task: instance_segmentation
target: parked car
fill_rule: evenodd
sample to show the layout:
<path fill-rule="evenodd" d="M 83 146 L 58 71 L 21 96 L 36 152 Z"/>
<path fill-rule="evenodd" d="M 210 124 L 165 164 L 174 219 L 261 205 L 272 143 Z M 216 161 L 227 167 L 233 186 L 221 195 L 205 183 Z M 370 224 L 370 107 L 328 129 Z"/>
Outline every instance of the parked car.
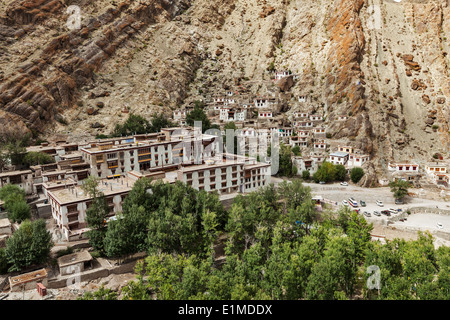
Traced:
<path fill-rule="evenodd" d="M 389 210 L 383 210 L 382 209 L 381 214 L 388 216 L 392 215 L 391 214 Z"/>
<path fill-rule="evenodd" d="M 381 216 L 381 213 L 378 211 L 374 211 L 373 214 L 377 216 Z"/>
<path fill-rule="evenodd" d="M 348 186 L 348 183 L 346 182 L 341 182 L 340 185 L 344 186 Z"/>
<path fill-rule="evenodd" d="M 368 217 L 371 217 L 371 214 L 369 212 L 365 211 L 364 210 L 363 214 Z"/>
<path fill-rule="evenodd" d="M 360 203 L 362 207 L 366 207 L 366 202 L 364 200 L 360 200 Z"/>
<path fill-rule="evenodd" d="M 400 199 L 395 199 L 395 204 L 403 204 L 403 201 Z"/>
<path fill-rule="evenodd" d="M 383 207 L 383 202 L 379 200 L 376 200 L 376 204 L 381 207 Z"/>
<path fill-rule="evenodd" d="M 342 203 L 344 206 L 348 206 L 349 205 L 347 201 L 345 200 L 343 200 Z"/>
<path fill-rule="evenodd" d="M 325 184 L 327 182 L 323 181 L 320 181 L 319 184 Z"/>
<path fill-rule="evenodd" d="M 442 223 L 438 222 L 437 224 L 437 228 L 442 229 L 443 227 Z"/>

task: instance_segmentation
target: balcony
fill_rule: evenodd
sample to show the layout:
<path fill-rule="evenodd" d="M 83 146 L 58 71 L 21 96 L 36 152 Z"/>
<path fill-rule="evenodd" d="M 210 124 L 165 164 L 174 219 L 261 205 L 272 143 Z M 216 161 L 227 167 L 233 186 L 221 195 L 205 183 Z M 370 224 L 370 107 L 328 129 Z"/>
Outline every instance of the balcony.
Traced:
<path fill-rule="evenodd" d="M 68 217 L 70 221 L 70 218 L 76 216 L 74 217 L 78 217 L 79 213 L 79 211 L 71 211 L 67 213 L 67 217 Z"/>

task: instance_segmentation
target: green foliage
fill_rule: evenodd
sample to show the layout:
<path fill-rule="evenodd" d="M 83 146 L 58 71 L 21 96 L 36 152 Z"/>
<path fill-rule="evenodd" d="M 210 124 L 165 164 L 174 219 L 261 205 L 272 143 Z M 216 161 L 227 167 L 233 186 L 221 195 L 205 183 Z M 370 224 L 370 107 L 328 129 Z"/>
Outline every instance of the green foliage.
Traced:
<path fill-rule="evenodd" d="M 389 184 L 389 186 L 393 195 L 395 199 L 403 199 L 408 193 L 408 188 L 410 187 L 410 183 L 407 181 L 399 179 L 400 180 L 395 181 L 391 181 Z"/>
<path fill-rule="evenodd" d="M 19 271 L 28 266 L 35 264 L 43 263 L 47 258 L 53 245 L 51 238 L 51 234 L 46 229 L 45 221 L 41 219 L 31 222 L 27 220 L 22 223 L 20 227 L 6 242 L 6 257 L 10 266 L 8 270 L 9 272 L 14 271 Z"/>
<path fill-rule="evenodd" d="M 165 115 L 161 113 L 159 114 L 156 113 L 152 115 L 152 117 L 150 125 L 150 132 L 160 132 L 162 128 L 166 128 L 173 127 L 176 125 L 168 119 Z"/>
<path fill-rule="evenodd" d="M 117 293 L 111 290 L 112 289 L 107 289 L 102 285 L 97 291 L 93 292 L 85 292 L 83 296 L 76 299 L 79 300 L 117 300 Z"/>
<path fill-rule="evenodd" d="M 141 116 L 130 113 L 128 118 L 124 124 L 116 124 L 115 128 L 112 134 L 112 136 L 116 137 L 121 136 L 127 136 L 135 134 L 144 134 L 150 131 L 150 123 L 146 119 Z"/>
<path fill-rule="evenodd" d="M 334 181 L 336 178 L 336 166 L 330 162 L 324 161 L 318 169 L 313 175 L 313 179 L 316 183 L 322 181 L 327 182 Z"/>
<path fill-rule="evenodd" d="M 360 180 L 364 175 L 365 174 L 363 169 L 360 167 L 355 167 L 351 169 L 350 173 L 350 177 L 353 183 L 358 183 Z"/>
<path fill-rule="evenodd" d="M 54 163 L 55 161 L 53 157 L 45 153 L 41 152 L 29 152 L 24 156 L 23 161 L 23 163 L 28 166 L 31 166 L 45 164 Z"/>
<path fill-rule="evenodd" d="M 92 247 L 101 254 L 104 254 L 104 240 L 107 230 L 106 220 L 110 212 L 110 210 L 103 193 L 98 190 L 98 185 L 99 179 L 93 176 L 83 180 L 82 190 L 92 198 L 92 202 L 90 206 L 86 211 L 86 222 L 90 230 L 86 232 L 86 234 Z"/>
<path fill-rule="evenodd" d="M 23 163 L 23 159 L 26 153 L 26 149 L 30 144 L 31 134 L 26 134 L 24 135 L 20 133 L 12 133 L 8 134 L 4 134 L 0 136 L 0 150 L 6 153 L 6 158 L 9 159 L 12 165 L 20 165 Z"/>
<path fill-rule="evenodd" d="M 310 173 L 310 171 L 308 170 L 303 170 L 302 173 L 302 179 L 305 180 L 309 180 L 311 178 Z"/>
<path fill-rule="evenodd" d="M 231 207 L 226 227 L 228 242 L 225 250 L 227 257 L 221 268 L 216 268 L 210 255 L 201 256 L 176 252 L 153 252 L 136 266 L 137 279 L 123 288 L 124 299 L 153 299 L 155 294 L 157 299 L 195 300 L 268 299 L 329 299 L 342 300 L 353 298 L 356 291 L 363 290 L 364 297 L 370 299 L 449 299 L 450 248 L 446 247 L 434 248 L 431 234 L 420 235 L 416 241 L 394 240 L 383 244 L 371 241 L 372 225 L 367 223 L 364 217 L 344 207 L 332 215 L 318 217 L 311 200 L 310 191 L 297 179 L 291 183 L 285 182 L 276 187 L 270 186 L 245 196 L 238 196 Z M 381 269 L 381 290 L 367 289 L 369 274 L 366 270 L 373 264 Z M 215 218 L 210 211 L 203 211 L 203 232 L 208 234 L 212 240 L 215 236 Z"/>
<path fill-rule="evenodd" d="M 13 194 L 17 194 L 24 198 L 25 196 L 25 192 L 23 189 L 16 185 L 10 184 L 8 184 L 0 188 L 0 198 L 1 200 L 6 201 L 7 197 L 13 195 Z"/>
<path fill-rule="evenodd" d="M 6 254 L 6 252 L 5 248 L 0 248 L 0 274 L 3 274 L 7 273 L 8 269 L 8 262 Z"/>
<path fill-rule="evenodd" d="M 279 155 L 279 169 L 277 173 L 278 176 L 292 177 L 294 174 L 294 166 L 292 160 L 292 151 L 290 146 L 282 143 L 280 144 Z"/>
<path fill-rule="evenodd" d="M 119 257 L 147 250 L 151 252 L 161 251 L 170 253 L 175 252 L 203 255 L 209 252 L 219 227 L 224 225 L 226 219 L 225 212 L 217 194 L 204 191 L 198 191 L 180 182 L 173 184 L 157 181 L 153 183 L 148 179 L 140 179 L 135 184 L 123 204 L 123 215 L 118 216 L 117 220 L 109 222 L 103 242 L 106 255 L 112 257 Z"/>
<path fill-rule="evenodd" d="M 292 151 L 295 156 L 301 156 L 301 153 L 300 148 L 298 145 L 294 147 L 293 146 Z"/>
<path fill-rule="evenodd" d="M 199 101 L 195 101 L 195 105 L 193 110 L 187 114 L 186 119 L 186 124 L 193 127 L 195 123 L 193 122 L 198 121 L 200 121 L 202 126 L 202 131 L 203 133 L 207 130 L 211 128 L 211 123 L 208 117 L 204 111 L 204 107 L 205 107 L 204 103 Z"/>
<path fill-rule="evenodd" d="M 135 134 L 142 134 L 156 132 L 160 132 L 161 128 L 174 126 L 174 124 L 162 114 L 153 114 L 150 122 L 141 116 L 130 113 L 128 118 L 124 124 L 117 124 L 112 134 L 113 137 L 123 136 L 127 136 Z"/>
<path fill-rule="evenodd" d="M 19 223 L 27 219 L 31 219 L 31 212 L 30 207 L 25 200 L 15 197 L 9 196 L 5 202 L 5 208 L 8 212 L 8 217 L 11 221 L 15 222 L 19 222 Z"/>
<path fill-rule="evenodd" d="M 335 179 L 338 181 L 345 181 L 347 176 L 347 171 L 344 165 L 338 164 L 339 165 L 335 165 L 336 170 L 335 175 Z"/>
<path fill-rule="evenodd" d="M 8 184 L 0 189 L 0 199 L 4 201 L 4 206 L 8 214 L 8 218 L 14 222 L 21 222 L 27 219 L 31 219 L 31 211 L 29 206 L 26 201 L 25 196 L 25 191 L 16 185 Z"/>

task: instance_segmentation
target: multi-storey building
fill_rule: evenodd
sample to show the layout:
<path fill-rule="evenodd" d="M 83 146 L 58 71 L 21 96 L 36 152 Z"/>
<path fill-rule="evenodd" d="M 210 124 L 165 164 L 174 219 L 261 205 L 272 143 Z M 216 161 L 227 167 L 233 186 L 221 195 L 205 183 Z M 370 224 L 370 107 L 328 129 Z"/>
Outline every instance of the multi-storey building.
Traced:
<path fill-rule="evenodd" d="M 180 128 L 164 129 L 159 133 L 130 137 L 116 141 L 110 141 L 102 142 L 81 148 L 83 159 L 91 165 L 91 175 L 97 176 L 103 178 L 123 174 L 129 171 L 138 171 L 142 172 L 151 169 L 175 166 L 179 163 L 193 161 L 200 162 L 205 157 L 210 157 L 217 149 L 218 140 L 216 136 L 202 134 L 194 130 L 187 130 Z"/>
<path fill-rule="evenodd" d="M 217 191 L 220 193 L 249 192 L 261 187 L 268 185 L 270 182 L 270 164 L 256 162 L 256 159 L 230 154 L 223 154 L 223 157 L 207 160 L 204 165 L 188 166 L 184 166 L 177 171 L 177 179 L 184 182 L 189 185 L 198 190 L 213 191 Z"/>
<path fill-rule="evenodd" d="M 47 188 L 46 192 L 51 208 L 52 216 L 56 225 L 58 226 L 65 240 L 75 240 L 83 237 L 84 232 L 87 231 L 86 213 L 88 208 L 92 205 L 92 197 L 84 192 L 81 186 L 74 184 L 62 184 L 57 188 L 54 183 Z M 133 186 L 137 178 L 131 174 L 115 179 L 106 179 L 100 180 L 98 187 L 98 191 L 103 193 L 110 211 L 109 217 L 113 216 L 117 213 L 122 211 L 122 205 L 125 198 Z"/>

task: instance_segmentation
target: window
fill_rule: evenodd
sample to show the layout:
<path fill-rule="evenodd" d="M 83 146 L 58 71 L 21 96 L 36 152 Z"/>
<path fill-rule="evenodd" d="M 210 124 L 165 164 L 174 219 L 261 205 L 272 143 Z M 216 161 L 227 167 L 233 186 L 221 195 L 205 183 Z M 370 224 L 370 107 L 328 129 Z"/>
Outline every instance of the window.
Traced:
<path fill-rule="evenodd" d="M 117 153 L 108 153 L 107 155 L 107 159 L 116 159 L 117 157 Z"/>

